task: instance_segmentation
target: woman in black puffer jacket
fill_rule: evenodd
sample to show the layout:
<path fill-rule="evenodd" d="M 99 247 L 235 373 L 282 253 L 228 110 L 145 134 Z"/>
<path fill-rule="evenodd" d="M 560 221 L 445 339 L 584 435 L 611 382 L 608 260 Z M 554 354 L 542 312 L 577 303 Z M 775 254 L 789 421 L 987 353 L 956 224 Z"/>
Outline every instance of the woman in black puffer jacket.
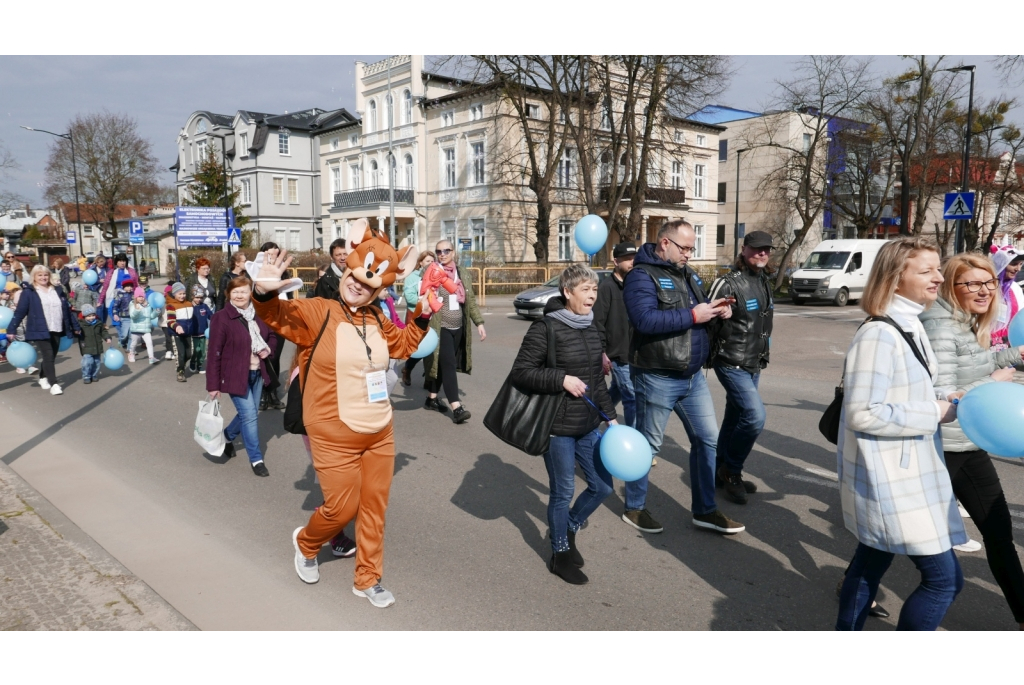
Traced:
<path fill-rule="evenodd" d="M 511 373 L 511 381 L 523 391 L 551 394 L 564 391 L 564 398 L 557 412 L 551 432 L 550 444 L 544 458 L 550 481 L 550 494 L 547 512 L 553 553 L 548 569 L 571 584 L 585 584 L 589 579 L 580 569 L 585 563 L 575 544 L 575 536 L 589 516 L 612 491 L 612 478 L 601 462 L 599 452 L 601 434 L 598 429 L 603 419 L 602 412 L 612 424 L 616 423 L 615 409 L 605 384 L 602 361 L 603 348 L 601 335 L 593 321 L 592 307 L 596 299 L 598 281 L 596 273 L 584 265 L 572 265 L 561 274 L 559 285 L 562 296 L 550 299 L 545 309 L 545 319 L 534 323 L 525 336 Z M 556 368 L 547 368 L 547 325 L 554 326 L 556 349 Z M 574 486 L 574 470 L 578 462 L 588 485 L 570 509 Z"/>

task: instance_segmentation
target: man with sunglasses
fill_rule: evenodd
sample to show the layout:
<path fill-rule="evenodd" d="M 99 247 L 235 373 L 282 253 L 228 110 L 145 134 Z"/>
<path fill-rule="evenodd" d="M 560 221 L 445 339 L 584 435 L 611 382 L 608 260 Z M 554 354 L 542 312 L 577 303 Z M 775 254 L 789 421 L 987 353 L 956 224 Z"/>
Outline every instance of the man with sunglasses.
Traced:
<path fill-rule="evenodd" d="M 744 464 L 763 428 L 766 416 L 765 408 L 758 390 L 760 371 L 768 366 L 774 312 L 771 284 L 765 270 L 773 247 L 771 234 L 761 231 L 753 231 L 745 236 L 742 249 L 732 272 L 716 280 L 711 290 L 710 298 L 729 298 L 732 302 L 732 315 L 729 319 L 719 318 L 710 324 L 712 343 L 708 366 L 712 368 L 726 392 L 726 410 L 717 442 L 716 487 L 724 486 L 727 498 L 738 504 L 747 504 L 748 494 L 756 492 L 756 484 L 741 479 Z"/>
<path fill-rule="evenodd" d="M 666 222 L 658 232 L 657 242 L 644 244 L 635 255 L 633 268 L 626 277 L 623 292 L 626 310 L 634 331 L 630 341 L 629 358 L 636 402 L 635 428 L 646 437 L 655 455 L 659 452 L 670 414 L 674 411 L 682 421 L 690 442 L 689 469 L 692 498 L 693 525 L 725 534 L 739 533 L 746 528 L 719 512 L 715 500 L 715 466 L 718 426 L 710 391 L 701 371 L 709 355 L 708 321 L 731 317 L 732 311 L 726 299 L 708 301 L 700 278 L 687 263 L 694 254 L 696 235 L 689 222 L 679 219 Z M 664 530 L 645 507 L 649 477 L 627 483 L 624 522 L 648 534 Z"/>

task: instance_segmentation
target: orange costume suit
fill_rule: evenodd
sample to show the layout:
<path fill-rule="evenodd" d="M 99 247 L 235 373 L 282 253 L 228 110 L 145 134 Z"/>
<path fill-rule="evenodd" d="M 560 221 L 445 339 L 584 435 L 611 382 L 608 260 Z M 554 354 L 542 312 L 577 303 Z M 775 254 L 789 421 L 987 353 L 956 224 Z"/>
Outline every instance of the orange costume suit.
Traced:
<path fill-rule="evenodd" d="M 385 515 L 394 468 L 395 451 L 392 408 L 387 398 L 371 402 L 367 373 L 387 371 L 389 358 L 408 359 L 423 339 L 429 319 L 417 316 L 415 323 L 401 330 L 374 305 L 351 308 L 340 301 L 319 298 L 282 300 L 273 293 L 254 296 L 256 311 L 273 331 L 299 346 L 299 369 L 303 369 L 321 327 L 324 332 L 314 352 L 307 379 L 303 383 L 303 419 L 325 503 L 311 517 L 296 539 L 301 552 L 308 560 L 316 557 L 322 547 L 356 518 L 356 554 L 354 587 L 362 591 L 375 585 L 383 575 L 383 542 Z M 381 290 L 414 268 L 417 252 L 414 246 L 397 251 L 362 219 L 349 230 L 348 240 L 353 249 L 347 260 L 342 285 L 350 272 L 355 278 L 376 291 L 371 301 L 376 302 Z"/>

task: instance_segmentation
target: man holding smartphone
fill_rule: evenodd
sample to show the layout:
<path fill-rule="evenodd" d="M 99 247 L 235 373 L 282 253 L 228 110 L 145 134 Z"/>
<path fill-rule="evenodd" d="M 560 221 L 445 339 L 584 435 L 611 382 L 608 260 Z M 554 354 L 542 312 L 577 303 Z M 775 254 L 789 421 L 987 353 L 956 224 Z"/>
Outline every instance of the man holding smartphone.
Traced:
<path fill-rule="evenodd" d="M 635 255 L 633 268 L 624 279 L 623 296 L 627 314 L 633 327 L 629 348 L 629 358 L 636 403 L 635 427 L 648 441 L 655 455 L 659 452 L 670 415 L 675 412 L 682 421 L 690 443 L 689 464 L 692 497 L 691 508 L 693 525 L 725 534 L 741 533 L 746 527 L 724 516 L 715 503 L 715 466 L 718 425 L 710 392 L 702 371 L 709 352 L 708 322 L 733 315 L 726 300 L 707 300 L 700 277 L 687 264 L 695 249 L 696 235 L 689 222 L 677 219 L 665 223 L 658 232 L 656 242 L 644 244 Z M 624 521 L 638 530 L 658 534 L 663 528 L 645 507 L 648 484 L 648 475 L 639 480 L 627 483 Z"/>
<path fill-rule="evenodd" d="M 726 298 L 731 300 L 732 317 L 715 319 L 709 327 L 712 344 L 708 363 L 726 391 L 726 410 L 717 443 L 716 486 L 725 488 L 727 498 L 738 504 L 746 504 L 749 494 L 756 492 L 756 484 L 741 479 L 744 464 L 764 426 L 766 413 L 758 390 L 760 371 L 768 366 L 774 313 L 771 283 L 765 271 L 773 247 L 771 234 L 761 231 L 753 231 L 745 236 L 742 248 L 732 272 L 716 280 L 711 290 L 711 298 Z"/>

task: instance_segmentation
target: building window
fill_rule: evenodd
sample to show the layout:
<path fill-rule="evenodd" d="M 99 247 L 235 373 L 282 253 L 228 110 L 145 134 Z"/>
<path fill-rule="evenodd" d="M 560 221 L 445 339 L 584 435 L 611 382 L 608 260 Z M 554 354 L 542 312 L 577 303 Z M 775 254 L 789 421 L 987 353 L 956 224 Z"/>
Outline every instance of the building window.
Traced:
<path fill-rule="evenodd" d="M 244 157 L 248 157 L 249 151 L 248 132 L 243 132 L 239 134 L 238 152 L 239 156 Z"/>
<path fill-rule="evenodd" d="M 674 132 L 674 143 L 685 143 L 685 136 L 684 131 L 677 129 Z"/>
<path fill-rule="evenodd" d="M 406 89 L 403 93 L 402 106 L 402 124 L 410 124 L 412 121 L 412 96 L 410 90 Z"/>
<path fill-rule="evenodd" d="M 289 203 L 294 204 L 298 204 L 298 180 L 289 178 L 287 183 L 288 189 L 288 197 Z"/>
<path fill-rule="evenodd" d="M 707 139 L 706 135 L 698 134 L 696 136 L 696 146 L 701 147 L 707 147 Z"/>
<path fill-rule="evenodd" d="M 472 177 L 474 185 L 482 185 L 486 183 L 485 166 L 485 147 L 484 142 L 471 142 L 472 158 Z"/>
<path fill-rule="evenodd" d="M 694 198 L 701 199 L 705 198 L 706 188 L 706 165 L 702 164 L 696 164 L 694 167 Z"/>
<path fill-rule="evenodd" d="M 718 183 L 717 199 L 718 203 L 726 203 L 727 183 L 723 182 Z"/>
<path fill-rule="evenodd" d="M 527 118 L 534 119 L 540 119 L 540 106 L 535 104 L 527 104 L 525 112 Z"/>
<path fill-rule="evenodd" d="M 728 157 L 728 140 L 719 140 L 719 161 L 727 161 Z"/>
<path fill-rule="evenodd" d="M 456 153 L 455 148 L 451 147 L 442 149 L 443 161 L 443 188 L 448 189 L 452 189 L 456 187 Z"/>
<path fill-rule="evenodd" d="M 611 130 L 612 123 L 611 122 L 611 102 L 610 98 L 605 98 L 602 103 L 602 107 L 600 123 L 600 130 Z"/>
<path fill-rule="evenodd" d="M 196 123 L 195 133 L 199 134 L 200 133 L 205 133 L 207 130 L 206 122 L 203 118 L 199 118 Z"/>
<path fill-rule="evenodd" d="M 415 189 L 415 181 L 414 162 L 411 154 L 404 154 L 403 165 L 404 187 L 408 189 Z"/>
<path fill-rule="evenodd" d="M 447 111 L 442 113 L 442 127 L 448 127 L 454 125 L 454 111 Z"/>
<path fill-rule="evenodd" d="M 366 130 L 370 133 L 376 132 L 377 128 L 377 106 L 376 101 L 372 100 L 368 103 L 366 119 Z"/>
<path fill-rule="evenodd" d="M 291 228 L 288 233 L 288 250 L 292 252 L 297 252 L 300 250 L 301 242 L 301 229 Z"/>
<path fill-rule="evenodd" d="M 360 188 L 361 172 L 360 168 L 358 164 L 350 165 L 350 189 L 357 190 Z"/>
<path fill-rule="evenodd" d="M 680 161 L 673 161 L 671 165 L 670 184 L 672 189 L 684 189 L 684 164 Z"/>
<path fill-rule="evenodd" d="M 716 225 L 716 246 L 725 246 L 725 237 L 726 225 Z"/>
<path fill-rule="evenodd" d="M 738 240 L 742 240 L 745 236 L 745 223 L 740 223 L 736 225 L 736 234 Z"/>
<path fill-rule="evenodd" d="M 802 139 L 802 146 L 803 154 L 808 154 L 811 148 L 812 136 L 810 133 L 804 133 Z"/>
<path fill-rule="evenodd" d="M 387 158 L 388 168 L 390 175 L 389 183 L 391 187 L 397 188 L 398 186 L 397 166 L 396 159 L 393 155 L 389 154 Z"/>
<path fill-rule="evenodd" d="M 340 137 L 333 137 L 330 142 L 330 148 L 332 151 L 336 151 L 340 149 Z"/>
<path fill-rule="evenodd" d="M 276 176 L 273 180 L 273 185 L 274 203 L 284 203 L 284 179 Z"/>
<path fill-rule="evenodd" d="M 471 218 L 470 221 L 472 245 L 472 250 L 476 252 L 486 252 L 486 231 L 484 218 Z"/>
<path fill-rule="evenodd" d="M 208 146 L 208 139 L 203 139 L 196 141 L 196 158 L 199 163 L 201 163 L 206 159 Z"/>
<path fill-rule="evenodd" d="M 609 185 L 611 181 L 611 157 L 610 153 L 606 151 L 601 155 L 599 167 L 599 185 Z"/>
<path fill-rule="evenodd" d="M 349 136 L 349 143 L 351 147 L 356 147 L 359 143 L 359 133 L 354 133 Z"/>
<path fill-rule="evenodd" d="M 574 186 L 576 178 L 575 159 L 575 151 L 573 148 L 565 147 L 562 157 L 558 164 L 557 175 L 557 186 L 568 188 Z"/>
<path fill-rule="evenodd" d="M 573 223 L 571 219 L 560 219 L 558 223 L 558 238 L 557 259 L 560 261 L 571 261 L 573 258 L 573 246 L 572 231 Z"/>
<path fill-rule="evenodd" d="M 341 172 L 340 165 L 330 166 L 331 188 L 331 193 L 337 193 L 341 191 Z"/>
<path fill-rule="evenodd" d="M 251 204 L 251 187 L 249 179 L 242 179 L 240 182 L 240 198 L 241 204 L 246 205 Z"/>
<path fill-rule="evenodd" d="M 477 104 L 470 107 L 470 121 L 477 121 L 483 118 L 483 104 Z"/>
<path fill-rule="evenodd" d="M 367 188 L 376 188 L 378 181 L 378 164 L 376 160 L 371 160 L 367 172 Z"/>
<path fill-rule="evenodd" d="M 385 98 L 385 123 L 388 128 L 392 127 L 394 122 L 393 111 L 393 97 L 389 92 Z"/>
<path fill-rule="evenodd" d="M 693 259 L 704 259 L 705 227 L 706 226 L 698 224 L 693 226 L 693 228 L 695 235 L 695 239 L 693 255 Z"/>
<path fill-rule="evenodd" d="M 275 228 L 274 232 L 275 234 L 275 238 L 274 242 L 281 246 L 287 245 L 287 229 L 283 228 Z"/>
<path fill-rule="evenodd" d="M 451 242 L 454 247 L 456 234 L 456 224 L 455 220 L 443 220 L 441 223 L 441 239 Z"/>

